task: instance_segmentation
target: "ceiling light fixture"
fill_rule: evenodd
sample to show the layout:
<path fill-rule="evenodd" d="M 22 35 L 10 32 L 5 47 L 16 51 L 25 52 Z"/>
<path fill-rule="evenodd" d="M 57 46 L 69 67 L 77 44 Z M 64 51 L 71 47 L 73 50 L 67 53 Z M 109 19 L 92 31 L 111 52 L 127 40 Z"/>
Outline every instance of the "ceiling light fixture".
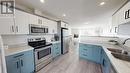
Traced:
<path fill-rule="evenodd" d="M 65 14 L 61 15 L 64 17 L 67 15 Z"/>
<path fill-rule="evenodd" d="M 87 22 L 83 23 L 86 24 L 90 24 Z"/>
<path fill-rule="evenodd" d="M 45 3 L 45 0 L 40 0 L 41 3 Z"/>
<path fill-rule="evenodd" d="M 101 6 L 107 3 L 104 2 L 101 2 L 100 4 Z"/>

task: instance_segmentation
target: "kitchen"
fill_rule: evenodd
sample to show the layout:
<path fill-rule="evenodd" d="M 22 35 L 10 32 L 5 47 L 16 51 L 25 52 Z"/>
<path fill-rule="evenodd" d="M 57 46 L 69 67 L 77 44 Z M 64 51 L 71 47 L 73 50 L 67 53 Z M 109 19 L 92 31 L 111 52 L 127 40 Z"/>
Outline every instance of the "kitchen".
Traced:
<path fill-rule="evenodd" d="M 129 31 L 130 25 L 130 1 L 128 0 L 79 0 L 74 2 L 74 0 L 57 0 L 55 1 L 47 0 L 1 0 L 0 27 L 0 35 L 1 33 L 0 42 L 0 65 L 1 63 L 0 73 L 124 73 L 122 72 L 129 73 L 130 71 L 130 39 L 129 41 L 130 35 Z"/>

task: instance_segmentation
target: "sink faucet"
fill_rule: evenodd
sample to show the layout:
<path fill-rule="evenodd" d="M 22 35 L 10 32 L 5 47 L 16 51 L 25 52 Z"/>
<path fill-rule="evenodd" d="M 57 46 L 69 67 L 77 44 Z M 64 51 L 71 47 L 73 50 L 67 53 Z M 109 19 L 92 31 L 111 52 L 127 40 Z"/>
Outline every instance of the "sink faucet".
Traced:
<path fill-rule="evenodd" d="M 130 38 L 127 38 L 127 40 L 126 38 L 122 44 L 124 45 L 128 39 L 129 41 L 130 39 Z"/>

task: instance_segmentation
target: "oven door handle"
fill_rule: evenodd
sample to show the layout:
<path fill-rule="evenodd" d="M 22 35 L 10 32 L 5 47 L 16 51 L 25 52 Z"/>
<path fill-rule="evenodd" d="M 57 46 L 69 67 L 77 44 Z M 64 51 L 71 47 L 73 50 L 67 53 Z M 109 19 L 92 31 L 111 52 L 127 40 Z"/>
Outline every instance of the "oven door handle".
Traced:
<path fill-rule="evenodd" d="M 51 48 L 51 46 L 49 46 L 47 47 L 35 49 L 35 51 L 39 51 L 49 48 Z"/>

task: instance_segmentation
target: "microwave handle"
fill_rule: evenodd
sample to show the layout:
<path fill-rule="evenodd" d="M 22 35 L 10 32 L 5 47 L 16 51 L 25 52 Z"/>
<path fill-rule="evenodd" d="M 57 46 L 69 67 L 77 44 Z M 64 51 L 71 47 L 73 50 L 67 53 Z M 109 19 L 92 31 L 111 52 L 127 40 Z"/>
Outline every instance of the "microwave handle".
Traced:
<path fill-rule="evenodd" d="M 130 8 L 128 11 L 128 18 L 130 18 Z"/>

